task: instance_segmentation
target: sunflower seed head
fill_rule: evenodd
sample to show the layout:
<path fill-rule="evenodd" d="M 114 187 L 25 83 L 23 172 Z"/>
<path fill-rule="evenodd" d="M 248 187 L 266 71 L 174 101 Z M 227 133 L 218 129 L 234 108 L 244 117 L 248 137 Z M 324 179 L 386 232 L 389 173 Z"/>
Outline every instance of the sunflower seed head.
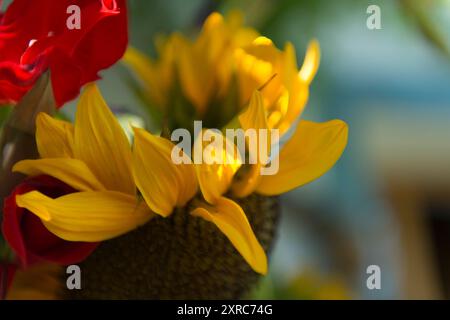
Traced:
<path fill-rule="evenodd" d="M 175 210 L 169 218 L 158 217 L 136 230 L 121 237 L 102 243 L 96 251 L 80 265 L 82 272 L 82 290 L 65 291 L 65 298 L 72 299 L 230 299 L 241 298 L 256 285 L 260 276 L 252 270 L 223 234 L 211 223 L 189 214 L 189 205 L 185 208 Z M 280 212 L 278 197 L 265 197 L 254 194 L 244 199 L 236 200 L 243 208 L 258 239 L 268 254 L 272 246 Z"/>

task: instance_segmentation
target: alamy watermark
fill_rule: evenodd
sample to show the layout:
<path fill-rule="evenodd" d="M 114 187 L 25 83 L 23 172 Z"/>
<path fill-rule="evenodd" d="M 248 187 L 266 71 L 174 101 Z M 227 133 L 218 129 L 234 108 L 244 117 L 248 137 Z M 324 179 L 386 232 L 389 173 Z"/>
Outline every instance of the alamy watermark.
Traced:
<path fill-rule="evenodd" d="M 67 289 L 72 290 L 76 289 L 77 290 L 81 290 L 81 270 L 79 266 L 77 265 L 69 265 L 66 269 L 66 274 L 70 275 L 67 277 L 66 284 Z"/>
<path fill-rule="evenodd" d="M 377 5 L 369 5 L 367 8 L 366 13 L 369 14 L 369 15 L 366 21 L 366 25 L 369 30 L 377 30 L 382 29 L 381 22 L 381 10 L 379 6 Z"/>
<path fill-rule="evenodd" d="M 66 12 L 66 13 L 70 15 L 66 20 L 66 27 L 70 30 L 80 30 L 81 28 L 81 10 L 79 6 L 77 5 L 71 5 L 67 7 Z"/>
<path fill-rule="evenodd" d="M 379 266 L 377 265 L 369 265 L 366 270 L 366 272 L 369 276 L 366 281 L 366 285 L 369 290 L 373 290 L 375 289 L 380 290 L 381 288 L 381 270 Z"/>
<path fill-rule="evenodd" d="M 219 129 L 202 129 L 202 121 L 194 121 L 194 135 L 195 139 L 192 145 L 192 135 L 189 130 L 181 128 L 174 130 L 171 135 L 171 141 L 177 143 L 173 149 L 171 155 L 172 163 L 179 164 L 210 164 L 233 164 L 238 163 L 245 164 L 261 164 L 260 171 L 260 175 L 273 175 L 277 173 L 279 169 L 279 139 L 280 135 L 278 129 L 225 129 L 225 135 Z"/>

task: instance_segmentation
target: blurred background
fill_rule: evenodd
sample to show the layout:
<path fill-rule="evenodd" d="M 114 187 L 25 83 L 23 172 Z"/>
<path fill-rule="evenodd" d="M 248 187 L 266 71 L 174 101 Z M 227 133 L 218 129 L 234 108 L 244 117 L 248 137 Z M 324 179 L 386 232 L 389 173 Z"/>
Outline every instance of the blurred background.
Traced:
<path fill-rule="evenodd" d="M 442 0 L 343 0 L 337 1 L 315 0 L 265 0 L 243 1 L 182 0 L 154 1 L 130 0 L 131 44 L 150 54 L 155 53 L 154 40 L 157 35 L 178 31 L 193 34 L 212 10 L 223 12 L 239 8 L 245 15 L 247 24 L 269 37 L 281 48 L 287 40 L 294 43 L 300 64 L 309 39 L 318 38 L 322 51 L 321 67 L 311 87 L 312 92 L 304 118 L 317 121 L 339 118 L 346 121 L 350 128 L 349 144 L 342 158 L 334 168 L 319 180 L 283 196 L 283 214 L 277 242 L 271 258 L 270 274 L 252 294 L 251 298 L 324 299 L 422 299 L 450 298 L 450 10 L 450 1 Z M 119 64 L 103 73 L 102 91 L 107 101 L 135 117 L 145 117 L 141 103 L 126 86 L 123 67 Z M 368 5 L 378 5 L 381 10 L 381 29 L 371 30 L 366 26 Z M 381 289 L 369 290 L 366 284 L 369 265 L 378 265 L 381 271 Z M 64 108 L 70 113 L 74 107 Z"/>
<path fill-rule="evenodd" d="M 283 196 L 283 214 L 277 242 L 271 260 L 270 274 L 253 294 L 253 298 L 324 299 L 418 299 L 450 298 L 450 5 L 450 1 L 438 0 L 371 1 L 359 0 L 289 0 L 221 1 L 194 0 L 148 1 L 130 0 L 131 18 L 131 44 L 148 53 L 155 53 L 154 39 L 158 35 L 180 30 L 186 33 L 194 33 L 208 14 L 215 9 L 223 13 L 238 8 L 245 14 L 246 23 L 272 39 L 281 49 L 286 41 L 294 42 L 300 64 L 309 39 L 317 38 L 321 44 L 322 59 L 318 74 L 311 88 L 312 92 L 304 118 L 319 121 L 339 118 L 346 121 L 350 128 L 349 144 L 342 158 L 334 168 L 319 180 Z M 127 88 L 123 80 L 123 67 L 119 65 L 104 73 L 101 85 L 107 100 L 143 117 L 140 103 Z M 381 289 L 368 290 L 366 283 L 369 265 L 378 265 L 381 271 Z M 370 15 L 366 9 L 373 3 L 381 8 L 381 29 L 370 30 L 366 23 Z"/>

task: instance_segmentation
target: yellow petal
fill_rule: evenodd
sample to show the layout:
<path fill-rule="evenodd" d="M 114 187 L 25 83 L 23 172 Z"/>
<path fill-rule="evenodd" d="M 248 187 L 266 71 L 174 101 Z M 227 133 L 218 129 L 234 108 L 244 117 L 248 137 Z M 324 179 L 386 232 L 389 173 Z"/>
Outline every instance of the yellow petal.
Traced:
<path fill-rule="evenodd" d="M 312 40 L 309 44 L 304 60 L 303 64 L 299 72 L 299 76 L 302 80 L 308 84 L 310 84 L 316 73 L 318 69 L 320 62 L 320 48 L 319 44 L 317 40 Z"/>
<path fill-rule="evenodd" d="M 285 91 L 281 97 L 278 102 L 279 108 L 283 116 L 279 124 L 278 123 L 278 128 L 280 131 L 280 135 L 282 135 L 288 131 L 293 123 L 299 118 L 305 107 L 309 96 L 309 86 L 298 77 L 294 77 L 290 86 L 290 91 Z"/>
<path fill-rule="evenodd" d="M 160 107 L 165 105 L 167 100 L 167 93 L 162 85 L 160 77 L 157 69 L 149 58 L 135 48 L 133 47 L 128 47 L 124 55 L 122 60 L 124 64 L 130 68 L 143 83 L 145 88 L 145 92 L 149 94 L 151 99 L 155 102 L 156 106 Z"/>
<path fill-rule="evenodd" d="M 202 27 L 202 33 L 206 33 L 210 32 L 219 26 L 223 25 L 224 21 L 223 17 L 220 13 L 216 12 L 212 12 L 205 20 Z"/>
<path fill-rule="evenodd" d="M 274 175 L 263 175 L 256 192 L 266 195 L 277 195 L 291 190 L 312 181 L 316 179 L 328 171 L 337 162 L 344 150 L 347 143 L 348 133 L 348 127 L 346 123 L 340 120 L 334 120 L 323 123 L 316 123 L 308 121 L 300 121 L 293 136 L 282 149 L 279 155 L 279 171 Z"/>
<path fill-rule="evenodd" d="M 257 164 L 249 165 L 244 169 L 246 169 L 242 174 L 238 173 L 234 180 L 231 188 L 233 195 L 239 198 L 245 198 L 256 190 L 260 182 L 261 178 L 260 169 L 261 171 L 261 164 L 259 163 Z"/>
<path fill-rule="evenodd" d="M 241 126 L 244 130 L 253 129 L 259 130 L 260 129 L 267 129 L 267 138 L 266 154 L 270 155 L 270 135 L 268 129 L 267 119 L 264 108 L 262 94 L 257 90 L 254 91 L 249 106 L 245 112 L 239 116 L 239 119 Z M 249 164 L 238 176 L 233 183 L 232 190 L 234 195 L 241 198 L 247 196 L 253 192 L 259 184 L 260 176 L 260 170 L 262 163 L 259 154 L 259 148 L 260 144 L 259 137 L 260 132 L 257 130 L 257 140 L 256 145 L 257 147 L 256 151 L 257 155 L 254 155 L 258 161 L 256 164 Z"/>
<path fill-rule="evenodd" d="M 259 90 L 255 90 L 251 98 L 250 103 L 248 107 L 245 112 L 244 112 L 239 116 L 239 120 L 242 127 L 245 130 L 253 128 L 254 129 L 267 129 L 267 119 L 264 107 L 263 98 Z"/>
<path fill-rule="evenodd" d="M 55 199 L 50 198 L 37 191 L 33 191 L 25 194 L 16 196 L 16 202 L 19 207 L 25 208 L 40 218 L 48 230 L 57 236 L 65 240 L 74 241 L 94 242 L 107 240 L 118 236 L 128 232 L 147 222 L 153 215 L 144 202 L 138 203 L 134 196 L 114 191 L 92 192 L 81 192 L 69 194 Z"/>
<path fill-rule="evenodd" d="M 280 52 L 274 45 L 270 39 L 263 37 L 259 37 L 254 40 L 252 44 L 244 49 L 239 48 L 235 51 L 235 55 L 237 72 L 237 77 L 239 81 L 239 91 L 242 105 L 247 104 L 254 90 L 260 88 L 267 103 L 267 106 L 271 106 L 279 95 L 282 86 L 281 75 L 281 60 L 282 56 Z"/>
<path fill-rule="evenodd" d="M 280 134 L 284 134 L 297 119 L 301 114 L 305 107 L 309 94 L 309 83 L 302 81 L 301 77 L 298 75 L 296 54 L 294 46 L 290 43 L 287 43 L 283 54 L 284 58 L 283 75 L 283 79 L 285 90 L 281 95 L 279 100 L 277 102 L 277 109 L 281 112 L 282 116 L 281 122 L 277 125 L 280 130 Z"/>
<path fill-rule="evenodd" d="M 253 269 L 256 273 L 267 274 L 267 258 L 263 249 L 257 239 L 251 227 L 245 214 L 240 206 L 231 200 L 223 197 L 217 200 L 216 205 L 212 206 L 199 202 L 200 206 L 192 211 L 191 213 L 215 224 L 220 230 L 231 242 L 236 249 Z"/>
<path fill-rule="evenodd" d="M 213 204 L 227 191 L 235 174 L 243 163 L 238 155 L 238 151 L 234 144 L 223 136 L 222 139 L 225 143 L 217 147 L 211 143 L 209 144 L 198 137 L 195 141 L 194 146 L 194 153 L 201 152 L 201 163 L 195 163 L 194 167 L 202 194 L 206 201 Z M 210 147 L 211 153 L 214 153 L 219 161 L 219 163 L 215 162 L 213 164 L 211 159 L 209 159 L 210 155 L 206 150 Z M 205 149 L 205 143 L 208 144 Z"/>
<path fill-rule="evenodd" d="M 59 120 L 52 117 L 45 113 L 39 113 L 36 120 L 36 140 L 39 153 L 42 158 L 52 158 L 73 157 L 74 129 L 72 124 L 68 122 Z"/>
<path fill-rule="evenodd" d="M 186 41 L 183 41 L 183 46 L 180 50 L 179 55 L 179 74 L 180 80 L 184 94 L 191 102 L 195 106 L 197 111 L 201 114 L 206 111 L 207 104 L 211 96 L 211 92 L 213 83 L 212 78 L 213 73 L 211 71 L 207 62 L 202 55 L 197 53 L 192 45 Z"/>
<path fill-rule="evenodd" d="M 219 65 L 227 52 L 228 47 L 232 44 L 226 23 L 221 14 L 214 12 L 208 16 L 203 25 L 202 30 L 199 36 L 196 40 L 194 44 L 195 51 L 198 53 L 198 57 L 203 57 L 205 65 L 207 63 L 211 65 L 217 65 L 217 68 L 214 72 L 218 71 Z"/>
<path fill-rule="evenodd" d="M 95 84 L 88 84 L 81 96 L 76 115 L 75 130 L 75 138 L 74 151 L 75 157 L 85 162 L 94 174 L 108 190 L 118 191 L 135 195 L 135 187 L 131 172 L 131 149 L 127 138 L 119 123 L 107 106 Z"/>
<path fill-rule="evenodd" d="M 292 43 L 288 42 L 285 46 L 285 49 L 283 53 L 284 62 L 283 67 L 283 80 L 284 84 L 289 91 L 291 91 L 291 85 L 294 78 L 298 76 L 297 66 L 297 62 L 295 49 Z"/>
<path fill-rule="evenodd" d="M 29 176 L 48 175 L 53 177 L 80 191 L 101 191 L 106 189 L 104 187 L 96 178 L 84 162 L 76 159 L 64 158 L 46 158 L 48 159 L 26 160 L 20 161 L 14 165 L 13 170 L 15 172 L 20 172 Z"/>
<path fill-rule="evenodd" d="M 157 65 L 157 72 L 153 72 L 154 81 L 156 82 L 154 88 L 148 88 L 152 91 L 158 90 L 165 100 L 166 103 L 169 98 L 168 93 L 174 84 L 176 73 L 175 75 L 176 59 L 178 56 L 179 49 L 183 41 L 183 36 L 176 32 L 169 36 L 160 52 L 160 59 Z M 156 91 L 154 94 L 157 95 Z"/>
<path fill-rule="evenodd" d="M 175 206 L 183 206 L 195 195 L 198 187 L 194 169 L 192 164 L 175 164 L 172 160 L 171 156 L 173 150 L 180 150 L 171 141 L 151 134 L 142 129 L 136 128 L 133 153 L 133 173 L 136 184 L 148 205 L 154 212 L 163 216 L 167 216 L 171 214 Z M 186 160 L 190 162 L 190 159 L 184 154 Z"/>

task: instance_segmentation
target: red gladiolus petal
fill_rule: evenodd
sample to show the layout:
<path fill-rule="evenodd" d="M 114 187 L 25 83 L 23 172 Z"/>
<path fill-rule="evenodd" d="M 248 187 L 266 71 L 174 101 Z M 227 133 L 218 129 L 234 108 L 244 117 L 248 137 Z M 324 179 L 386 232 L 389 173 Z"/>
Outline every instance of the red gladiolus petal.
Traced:
<path fill-rule="evenodd" d="M 16 195 L 25 193 L 33 190 L 37 190 L 48 196 L 55 198 L 76 191 L 58 180 L 48 176 L 38 176 L 26 180 L 16 188 L 10 196 L 5 199 L 4 207 L 3 226 L 2 226 L 4 237 L 15 252 L 23 266 L 28 266 L 36 263 L 40 261 L 48 261 L 63 265 L 67 265 L 80 262 L 93 252 L 98 243 L 75 242 L 71 242 L 63 240 L 49 232 L 38 218 L 27 210 L 17 206 L 15 200 Z"/>
<path fill-rule="evenodd" d="M 123 56 L 128 42 L 127 19 L 127 13 L 125 0 L 44 0 L 37 1 L 21 0 L 14 0 L 5 13 L 0 23 L 0 102 L 18 101 L 29 89 L 43 71 L 50 67 L 54 93 L 59 107 L 76 96 L 83 84 L 99 79 L 98 72 L 103 69 L 108 68 Z M 81 29 L 69 29 L 66 23 L 71 14 L 66 12 L 69 5 L 78 5 L 81 10 Z M 53 78 L 58 74 L 65 74 L 70 79 L 63 81 Z M 75 75 L 67 74 L 68 70 L 75 71 Z"/>
<path fill-rule="evenodd" d="M 49 64 L 49 68 L 54 71 L 51 75 L 52 87 L 55 88 L 57 87 L 61 89 L 54 92 L 55 101 L 58 106 L 63 105 L 65 101 L 69 101 L 75 98 L 79 94 L 81 86 L 84 84 L 82 81 L 83 72 L 78 65 L 71 63 L 71 58 L 67 56 L 65 52 L 56 48 L 47 53 Z M 97 78 L 91 78 L 90 82 L 99 79 Z"/>

